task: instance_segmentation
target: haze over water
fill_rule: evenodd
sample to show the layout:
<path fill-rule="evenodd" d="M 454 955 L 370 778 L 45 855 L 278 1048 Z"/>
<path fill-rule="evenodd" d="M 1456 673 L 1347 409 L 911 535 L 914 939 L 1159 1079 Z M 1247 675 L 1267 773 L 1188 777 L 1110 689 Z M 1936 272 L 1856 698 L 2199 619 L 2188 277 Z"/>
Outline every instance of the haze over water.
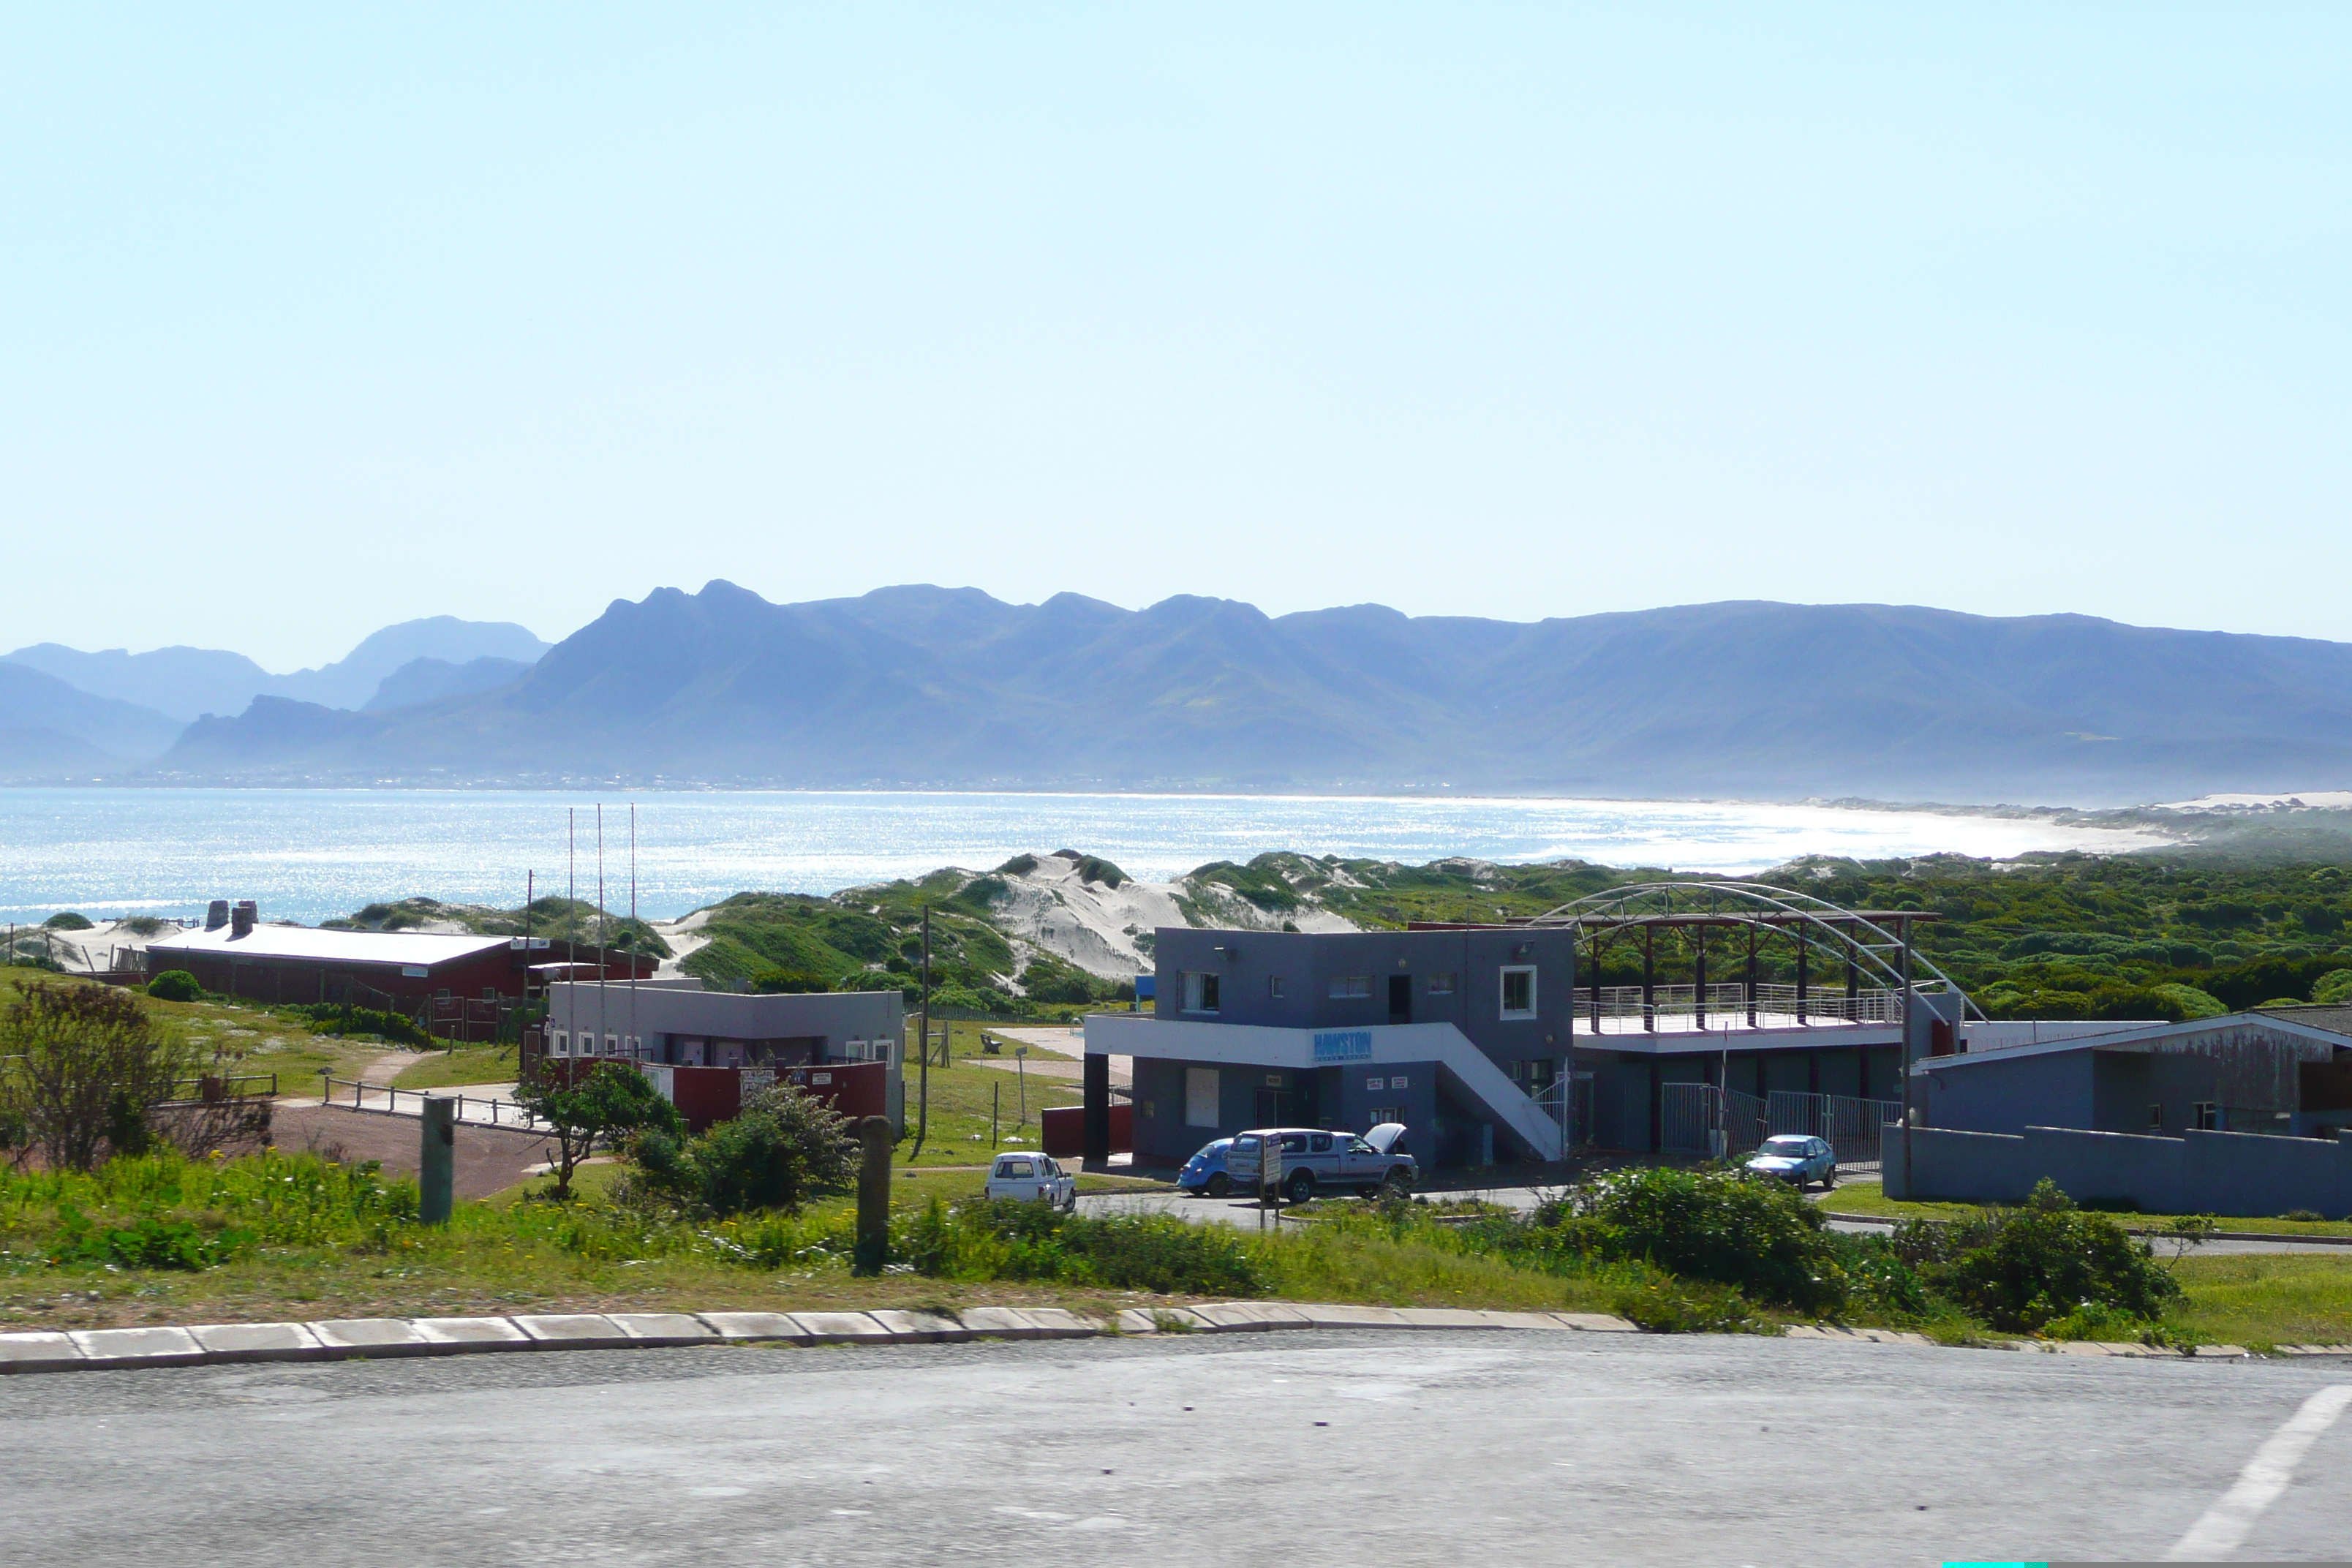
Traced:
<path fill-rule="evenodd" d="M 1423 862 L 1454 855 L 1520 863 L 1569 858 L 1694 871 L 1753 872 L 1809 852 L 1871 858 L 1946 851 L 2000 858 L 2039 849 L 2128 850 L 2147 842 L 2131 834 L 2013 819 L 1767 804 L 1450 798 L 743 792 L 612 795 L 604 801 L 605 902 L 625 910 L 629 900 L 628 804 L 638 805 L 637 910 L 649 918 L 675 918 L 742 889 L 824 893 L 952 865 L 986 869 L 1020 852 L 1073 847 L 1107 858 L 1137 878 L 1161 881 L 1204 863 L 1279 849 Z M 37 920 L 50 913 L 195 915 L 211 898 L 257 899 L 263 917 L 313 922 L 413 893 L 449 901 L 519 905 L 530 869 L 542 893 L 565 889 L 567 809 L 577 810 L 577 891 L 595 897 L 594 796 L 551 793 L 440 791 L 0 788 L 0 920 Z"/>

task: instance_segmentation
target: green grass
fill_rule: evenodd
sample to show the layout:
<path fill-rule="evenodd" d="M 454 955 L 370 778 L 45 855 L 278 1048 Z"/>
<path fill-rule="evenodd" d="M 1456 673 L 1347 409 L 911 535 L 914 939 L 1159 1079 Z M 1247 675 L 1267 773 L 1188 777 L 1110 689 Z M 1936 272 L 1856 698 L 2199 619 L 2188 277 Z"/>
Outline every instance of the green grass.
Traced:
<path fill-rule="evenodd" d="M 1886 1198 L 1879 1184 L 1851 1182 L 1820 1196 L 1820 1205 L 1825 1213 L 1879 1217 L 1944 1219 L 1963 1218 L 1979 1212 L 1981 1205 L 1958 1203 L 1897 1201 Z M 2283 1237 L 2352 1237 L 2352 1222 L 2334 1221 L 2303 1222 L 2264 1217 L 2222 1216 L 2217 1221 L 2221 1229 Z M 2161 1229 L 2180 1215 L 2126 1213 L 2114 1216 L 2128 1229 Z"/>
<path fill-rule="evenodd" d="M 2263 1352 L 2281 1344 L 2352 1342 L 2352 1256 L 2342 1258 L 2307 1255 L 2243 1255 L 2184 1258 L 2175 1269 L 2189 1296 L 2168 1320 L 2204 1342 L 2231 1343 Z"/>
<path fill-rule="evenodd" d="M 929 1068 L 929 1133 L 919 1161 L 911 1161 L 912 1137 L 898 1146 L 898 1160 L 924 1166 L 984 1163 L 996 1147 L 1036 1146 L 1040 1135 L 1039 1110 L 1046 1107 L 1081 1104 L 1083 1096 L 1076 1082 L 1031 1075 L 1026 1079 L 1027 1120 L 1020 1121 L 1022 1086 L 1014 1072 L 975 1065 L 982 1056 L 981 1035 L 998 1026 L 992 1024 L 957 1022 L 949 1025 L 952 1066 Z M 908 1125 L 916 1125 L 922 1068 L 910 1059 L 905 1069 Z M 997 1143 L 990 1142 L 992 1102 L 998 1109 Z M 1032 1060 L 1064 1059 L 1032 1051 Z"/>
<path fill-rule="evenodd" d="M 418 1053 L 415 1060 L 403 1068 L 394 1080 L 394 1087 L 419 1089 L 463 1085 L 512 1083 L 519 1075 L 518 1049 L 514 1046 L 466 1045 L 445 1050 Z"/>

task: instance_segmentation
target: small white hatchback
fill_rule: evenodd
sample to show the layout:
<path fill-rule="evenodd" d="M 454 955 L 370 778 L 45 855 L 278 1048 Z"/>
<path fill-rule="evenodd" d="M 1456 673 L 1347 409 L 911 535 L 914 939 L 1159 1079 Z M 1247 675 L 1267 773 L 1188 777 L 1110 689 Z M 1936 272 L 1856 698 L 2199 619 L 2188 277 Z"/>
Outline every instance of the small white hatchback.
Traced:
<path fill-rule="evenodd" d="M 1004 1151 L 996 1155 L 983 1189 L 987 1197 L 1045 1202 L 1065 1211 L 1076 1208 L 1076 1179 L 1066 1172 L 1053 1157 L 1037 1151 Z"/>

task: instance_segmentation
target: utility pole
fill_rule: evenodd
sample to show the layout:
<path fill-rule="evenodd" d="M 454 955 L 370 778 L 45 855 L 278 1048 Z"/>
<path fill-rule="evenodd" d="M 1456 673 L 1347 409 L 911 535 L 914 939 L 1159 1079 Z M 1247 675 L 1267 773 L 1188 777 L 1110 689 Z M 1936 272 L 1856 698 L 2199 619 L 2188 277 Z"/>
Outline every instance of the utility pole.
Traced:
<path fill-rule="evenodd" d="M 927 903 L 922 910 L 921 940 L 921 996 L 919 1016 L 919 1117 L 918 1135 L 909 1163 L 919 1156 L 928 1133 L 928 1074 L 930 1054 L 930 995 L 931 990 L 930 910 Z"/>

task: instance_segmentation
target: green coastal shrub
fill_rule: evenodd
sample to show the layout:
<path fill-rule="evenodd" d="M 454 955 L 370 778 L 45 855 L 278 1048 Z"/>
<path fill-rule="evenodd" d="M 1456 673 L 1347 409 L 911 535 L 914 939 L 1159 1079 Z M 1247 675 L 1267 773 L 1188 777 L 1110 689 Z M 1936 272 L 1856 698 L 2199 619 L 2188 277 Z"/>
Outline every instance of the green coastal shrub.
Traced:
<path fill-rule="evenodd" d="M 1558 1223 L 1560 1242 L 1576 1252 L 1609 1260 L 1640 1259 L 1683 1279 L 1727 1285 L 1754 1299 L 1818 1312 L 1833 1312 L 1846 1305 L 1853 1283 L 1837 1237 L 1828 1231 L 1820 1212 L 1788 1184 L 1757 1178 L 1737 1171 L 1653 1168 L 1613 1177 L 1584 1191 Z"/>
<path fill-rule="evenodd" d="M 2033 1332 L 2090 1307 L 2152 1322 L 2182 1293 L 2177 1280 L 2155 1260 L 2151 1247 L 2135 1240 L 2110 1217 L 2081 1209 L 2053 1183 L 2044 1178 L 2021 1208 L 1988 1210 L 1968 1221 L 1939 1225 L 1908 1220 L 1898 1227 L 1892 1247 L 1926 1284 L 1997 1330 Z"/>
<path fill-rule="evenodd" d="M 859 1149 L 847 1120 L 824 1101 L 786 1084 L 762 1093 L 733 1119 L 716 1124 L 701 1134 L 681 1142 L 673 1127 L 644 1131 L 634 1145 L 637 1182 L 646 1189 L 721 1218 L 756 1210 L 796 1214 L 814 1197 L 851 1191 L 856 1182 Z"/>
<path fill-rule="evenodd" d="M 159 1000 L 182 1003 L 193 1002 L 202 998 L 203 990 L 192 973 L 183 970 L 172 970 L 161 973 L 151 979 L 146 987 L 148 994 Z"/>
<path fill-rule="evenodd" d="M 279 1012 L 306 1020 L 315 1034 L 341 1037 L 376 1036 L 389 1042 L 430 1049 L 436 1043 L 429 1032 L 404 1015 L 384 1010 L 335 1004 L 292 1004 L 278 1008 Z"/>
<path fill-rule="evenodd" d="M 1063 1213 L 1045 1204 L 1000 1199 L 950 1206 L 935 1200 L 911 1227 L 906 1241 L 909 1258 L 919 1273 L 951 1279 L 1048 1281 L 1169 1293 L 1223 1296 L 1262 1295 L 1269 1284 L 1240 1236 L 1223 1226 L 1195 1226 L 1168 1215 L 1085 1216 Z"/>

